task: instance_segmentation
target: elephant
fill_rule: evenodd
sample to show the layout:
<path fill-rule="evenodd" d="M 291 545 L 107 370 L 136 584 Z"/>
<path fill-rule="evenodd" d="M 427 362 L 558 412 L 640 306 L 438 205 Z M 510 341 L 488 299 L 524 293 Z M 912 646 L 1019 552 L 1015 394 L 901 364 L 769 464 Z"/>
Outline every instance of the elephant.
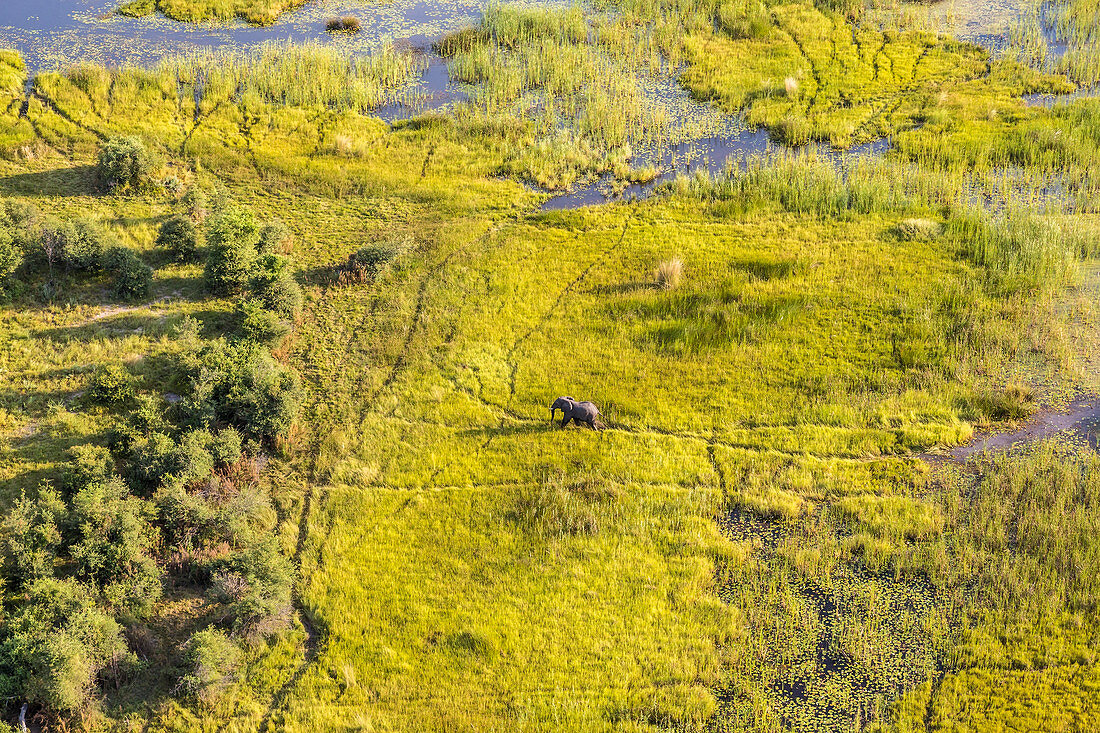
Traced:
<path fill-rule="evenodd" d="M 558 397 L 550 406 L 551 412 L 551 422 L 556 418 L 556 410 L 561 409 L 564 416 L 560 426 L 565 429 L 573 420 L 579 425 L 583 423 L 595 430 L 605 427 L 597 418 L 599 412 L 596 406 L 590 401 L 578 402 L 573 398 L 568 396 Z"/>

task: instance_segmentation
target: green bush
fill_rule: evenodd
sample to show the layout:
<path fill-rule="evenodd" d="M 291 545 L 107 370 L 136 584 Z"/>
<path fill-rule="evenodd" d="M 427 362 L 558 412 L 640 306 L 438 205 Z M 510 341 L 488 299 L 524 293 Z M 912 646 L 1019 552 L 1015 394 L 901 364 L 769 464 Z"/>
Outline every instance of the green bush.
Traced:
<path fill-rule="evenodd" d="M 19 588 L 30 584 L 39 579 L 52 576 L 62 539 L 59 526 L 65 520 L 66 508 L 59 496 L 47 485 L 43 486 L 33 501 L 24 494 L 15 503 L 0 525 L 0 549 L 3 553 L 4 575 L 11 587 Z"/>
<path fill-rule="evenodd" d="M 97 677 L 109 667 L 125 659 L 126 649 L 119 624 L 97 608 L 93 594 L 75 580 L 46 578 L 36 581 L 28 590 L 26 601 L 6 619 L 0 644 L 0 693 L 7 699 L 21 699 L 57 712 L 70 713 L 81 711 L 91 702 Z"/>
<path fill-rule="evenodd" d="M 240 459 L 242 451 L 242 443 L 240 433 L 232 427 L 228 427 L 216 432 L 209 444 L 209 450 L 217 466 L 226 466 L 235 463 Z"/>
<path fill-rule="evenodd" d="M 105 142 L 98 155 L 96 173 L 102 187 L 109 192 L 140 188 L 148 183 L 157 168 L 157 163 L 154 158 L 147 150 L 141 139 L 137 137 L 114 137 Z"/>
<path fill-rule="evenodd" d="M 135 391 L 132 377 L 124 368 L 117 364 L 108 364 L 100 367 L 93 375 L 86 392 L 87 399 L 94 404 L 109 406 L 122 404 L 132 399 L 135 395 Z"/>
<path fill-rule="evenodd" d="M 113 273 L 112 289 L 116 297 L 125 300 L 136 300 L 148 297 L 152 287 L 153 275 L 152 268 L 145 264 L 135 252 L 125 247 L 118 246 L 111 249 L 104 255 L 104 267 Z"/>
<path fill-rule="evenodd" d="M 292 278 L 289 271 L 289 261 L 282 257 L 268 254 L 259 257 L 250 285 L 254 295 L 264 307 L 284 317 L 294 319 L 300 314 L 303 303 L 303 296 L 300 286 Z"/>
<path fill-rule="evenodd" d="M 65 225 L 63 229 L 65 236 L 62 246 L 62 257 L 66 267 L 72 270 L 82 271 L 97 270 L 103 265 L 103 257 L 115 241 L 99 226 L 89 220 L 78 220 L 69 225 Z"/>
<path fill-rule="evenodd" d="M 76 445 L 69 450 L 69 458 L 66 468 L 63 485 L 70 496 L 91 483 L 104 481 L 115 475 L 115 466 L 113 458 L 109 450 L 101 446 L 90 444 Z"/>
<path fill-rule="evenodd" d="M 221 631 L 216 629 L 208 629 L 193 634 L 185 646 L 184 663 L 186 671 L 179 681 L 179 689 L 187 695 L 206 705 L 214 704 L 236 682 L 236 674 L 241 662 L 240 648 Z"/>
<path fill-rule="evenodd" d="M 141 489 L 151 491 L 164 484 L 194 485 L 208 478 L 213 471 L 216 460 L 209 448 L 215 439 L 208 431 L 201 429 L 184 433 L 178 442 L 163 433 L 155 433 L 136 444 L 131 461 L 130 475 Z"/>
<path fill-rule="evenodd" d="M 261 229 L 259 235 L 258 250 L 261 255 L 272 255 L 289 250 L 291 239 L 291 233 L 287 226 L 280 220 L 276 219 L 265 224 Z"/>
<path fill-rule="evenodd" d="M 8 228 L 0 228 L 0 294 L 2 294 L 7 283 L 23 263 L 23 247 L 15 235 Z"/>
<path fill-rule="evenodd" d="M 259 227 L 252 212 L 238 207 L 232 207 L 222 212 L 209 222 L 207 234 L 208 255 L 204 274 L 206 286 L 211 292 L 220 293 L 234 292 L 243 289 L 250 280 L 257 257 L 257 245 L 259 241 Z"/>
<path fill-rule="evenodd" d="M 220 341 L 209 345 L 197 353 L 184 367 L 194 388 L 179 407 L 196 424 L 218 421 L 235 426 L 244 436 L 259 439 L 270 439 L 286 433 L 301 406 L 301 389 L 296 375 L 276 361 L 267 350 L 249 342 L 233 344 Z"/>
<path fill-rule="evenodd" d="M 76 576 L 104 588 L 110 600 L 133 613 L 146 613 L 160 596 L 160 570 L 150 555 L 151 542 L 149 512 L 143 501 L 131 495 L 121 480 L 115 475 L 104 481 L 91 482 L 74 494 L 67 523 L 70 542 L 69 552 L 72 558 Z"/>
<path fill-rule="evenodd" d="M 181 215 L 176 215 L 166 220 L 159 229 L 156 245 L 167 251 L 176 262 L 189 262 L 194 261 L 200 250 L 200 244 L 198 230 L 189 218 Z"/>
<path fill-rule="evenodd" d="M 383 273 L 400 257 L 410 249 L 410 243 L 405 240 L 397 240 L 376 243 L 362 247 L 350 257 L 344 267 L 344 272 L 353 279 L 360 282 L 366 282 L 373 281 Z"/>
<path fill-rule="evenodd" d="M 136 486 L 140 489 L 151 491 L 162 484 L 172 474 L 176 467 L 176 444 L 167 434 L 155 432 L 136 443 L 132 453 L 129 474 Z"/>
<path fill-rule="evenodd" d="M 238 314 L 241 320 L 241 332 L 243 337 L 258 344 L 271 346 L 280 342 L 291 330 L 290 324 L 277 313 L 266 309 L 260 300 L 250 299 L 240 303 L 238 307 Z"/>
<path fill-rule="evenodd" d="M 279 552 L 276 539 L 268 534 L 251 545 L 218 562 L 210 594 L 212 598 L 226 607 L 226 613 L 238 630 L 248 636 L 265 635 L 286 624 L 290 610 L 290 595 L 293 573 L 289 560 Z"/>
<path fill-rule="evenodd" d="M 213 530 L 215 511 L 203 497 L 195 493 L 189 492 L 179 484 L 170 484 L 159 489 L 153 497 L 163 540 L 168 549 L 188 556 L 194 548 L 210 540 L 216 540 L 218 534 Z"/>
<path fill-rule="evenodd" d="M 209 448 L 214 438 L 206 429 L 187 432 L 182 436 L 176 448 L 172 475 L 184 485 L 191 485 L 204 480 L 210 476 L 214 468 L 215 460 Z"/>

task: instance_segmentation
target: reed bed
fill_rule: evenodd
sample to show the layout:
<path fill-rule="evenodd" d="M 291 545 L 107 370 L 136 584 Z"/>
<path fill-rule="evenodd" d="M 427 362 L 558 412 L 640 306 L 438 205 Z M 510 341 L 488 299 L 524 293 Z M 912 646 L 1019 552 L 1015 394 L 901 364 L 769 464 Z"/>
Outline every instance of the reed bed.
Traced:
<path fill-rule="evenodd" d="M 179 78 L 196 86 L 200 103 L 208 109 L 222 100 L 244 98 L 250 95 L 271 104 L 296 107 L 323 107 L 337 111 L 367 112 L 397 99 L 400 92 L 418 80 L 426 67 L 426 59 L 409 52 L 398 51 L 389 42 L 367 56 L 350 56 L 333 47 L 317 44 L 272 43 L 249 52 L 233 53 L 215 52 L 168 60 L 159 67 L 158 72 Z"/>

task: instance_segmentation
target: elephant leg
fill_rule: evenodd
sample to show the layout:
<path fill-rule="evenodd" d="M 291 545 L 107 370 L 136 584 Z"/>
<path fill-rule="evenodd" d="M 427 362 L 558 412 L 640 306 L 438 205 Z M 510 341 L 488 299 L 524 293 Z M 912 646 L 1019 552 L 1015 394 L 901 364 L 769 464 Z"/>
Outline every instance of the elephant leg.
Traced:
<path fill-rule="evenodd" d="M 572 416 L 567 414 L 563 419 L 560 425 L 560 428 L 563 429 L 567 427 L 572 420 Z"/>

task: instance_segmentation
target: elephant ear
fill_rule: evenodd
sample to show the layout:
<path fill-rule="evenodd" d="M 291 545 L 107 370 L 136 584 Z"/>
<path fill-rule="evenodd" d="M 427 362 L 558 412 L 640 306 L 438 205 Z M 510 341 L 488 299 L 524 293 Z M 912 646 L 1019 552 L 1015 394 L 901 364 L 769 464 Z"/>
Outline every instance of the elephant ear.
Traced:
<path fill-rule="evenodd" d="M 574 398 L 570 396 L 565 396 L 564 399 L 572 402 L 576 402 Z"/>

